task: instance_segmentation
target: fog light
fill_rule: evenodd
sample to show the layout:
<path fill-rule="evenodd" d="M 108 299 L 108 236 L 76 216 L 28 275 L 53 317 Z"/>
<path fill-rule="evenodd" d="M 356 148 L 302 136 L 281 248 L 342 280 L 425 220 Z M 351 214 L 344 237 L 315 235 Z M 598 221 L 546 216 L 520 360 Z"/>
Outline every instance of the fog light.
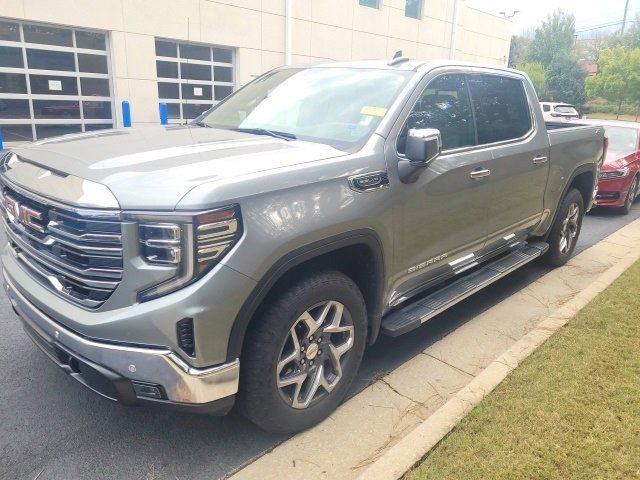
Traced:
<path fill-rule="evenodd" d="M 164 398 L 161 390 L 160 386 L 152 384 L 147 384 L 134 381 L 133 380 L 132 384 L 137 397 L 160 399 Z"/>

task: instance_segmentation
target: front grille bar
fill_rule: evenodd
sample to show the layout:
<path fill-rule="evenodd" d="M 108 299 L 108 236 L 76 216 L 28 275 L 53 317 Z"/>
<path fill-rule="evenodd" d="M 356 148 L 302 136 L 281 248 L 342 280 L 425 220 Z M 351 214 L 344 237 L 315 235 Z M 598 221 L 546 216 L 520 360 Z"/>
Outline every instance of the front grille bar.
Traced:
<path fill-rule="evenodd" d="M 83 209 L 63 206 L 54 201 L 50 201 L 39 195 L 28 192 L 11 184 L 4 177 L 0 177 L 1 196 L 0 211 L 12 253 L 26 269 L 46 286 L 64 298 L 92 310 L 102 305 L 117 287 L 122 279 L 123 269 L 123 258 L 121 225 L 118 213 L 110 212 L 101 217 L 100 212 L 87 210 L 85 217 Z M 36 211 L 42 221 L 36 228 L 11 213 L 17 211 L 14 204 L 9 212 L 4 204 L 6 194 L 30 211 Z"/>

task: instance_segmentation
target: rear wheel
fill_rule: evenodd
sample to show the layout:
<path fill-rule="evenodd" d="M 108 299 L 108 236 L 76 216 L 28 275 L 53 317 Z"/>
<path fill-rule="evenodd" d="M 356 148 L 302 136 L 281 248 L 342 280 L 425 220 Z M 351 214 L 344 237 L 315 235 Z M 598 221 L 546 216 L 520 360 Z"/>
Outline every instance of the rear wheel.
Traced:
<path fill-rule="evenodd" d="M 625 215 L 629 213 L 638 195 L 639 185 L 639 179 L 637 175 L 633 180 L 626 197 L 624 205 L 620 209 L 620 213 Z"/>
<path fill-rule="evenodd" d="M 365 303 L 359 290 L 352 280 L 340 272 L 326 271 L 300 279 L 287 288 L 271 302 L 252 325 L 245 344 L 241 363 L 240 408 L 249 419 L 265 430 L 286 433 L 294 432 L 310 427 L 327 417 L 342 401 L 360 365 L 365 345 L 367 325 Z"/>
<path fill-rule="evenodd" d="M 546 264 L 553 267 L 558 267 L 564 265 L 570 258 L 575 248 L 581 229 L 584 212 L 584 202 L 581 193 L 576 189 L 571 189 L 562 201 L 558 211 L 558 214 L 552 227 L 547 240 L 550 246 L 549 250 L 543 258 Z"/>

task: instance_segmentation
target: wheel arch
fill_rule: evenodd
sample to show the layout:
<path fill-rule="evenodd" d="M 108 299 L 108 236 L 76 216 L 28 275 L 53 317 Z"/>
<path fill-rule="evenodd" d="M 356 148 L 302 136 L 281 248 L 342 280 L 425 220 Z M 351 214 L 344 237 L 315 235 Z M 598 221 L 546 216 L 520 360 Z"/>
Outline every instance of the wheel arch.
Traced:
<path fill-rule="evenodd" d="M 590 164 L 586 164 L 578 167 L 572 174 L 559 197 L 553 213 L 553 217 L 546 232 L 543 237 L 546 241 L 551 231 L 559 213 L 559 208 L 567 194 L 572 188 L 576 188 L 580 192 L 583 199 L 585 211 L 587 211 L 592 202 L 597 179 L 594 165 Z"/>
<path fill-rule="evenodd" d="M 263 303 L 269 300 L 270 296 L 294 277 L 317 268 L 330 268 L 343 272 L 353 280 L 362 292 L 367 308 L 369 330 L 368 337 L 369 344 L 375 342 L 380 328 L 384 279 L 384 265 L 382 244 L 375 231 L 368 229 L 361 229 L 326 238 L 299 248 L 287 254 L 272 265 L 245 301 L 236 317 L 232 328 L 227 350 L 227 360 L 233 360 L 240 357 L 248 328 L 256 318 L 255 314 Z"/>

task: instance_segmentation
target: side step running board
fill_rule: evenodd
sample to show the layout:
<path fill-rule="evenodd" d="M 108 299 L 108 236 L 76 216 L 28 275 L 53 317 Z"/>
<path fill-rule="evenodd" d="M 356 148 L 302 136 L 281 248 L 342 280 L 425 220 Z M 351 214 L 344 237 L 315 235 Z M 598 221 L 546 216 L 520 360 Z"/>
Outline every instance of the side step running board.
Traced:
<path fill-rule="evenodd" d="M 394 337 L 404 334 L 418 327 L 423 323 L 476 292 L 498 280 L 506 275 L 546 253 L 549 247 L 548 243 L 540 242 L 533 242 L 461 278 L 437 291 L 387 315 L 382 321 L 382 333 Z"/>

